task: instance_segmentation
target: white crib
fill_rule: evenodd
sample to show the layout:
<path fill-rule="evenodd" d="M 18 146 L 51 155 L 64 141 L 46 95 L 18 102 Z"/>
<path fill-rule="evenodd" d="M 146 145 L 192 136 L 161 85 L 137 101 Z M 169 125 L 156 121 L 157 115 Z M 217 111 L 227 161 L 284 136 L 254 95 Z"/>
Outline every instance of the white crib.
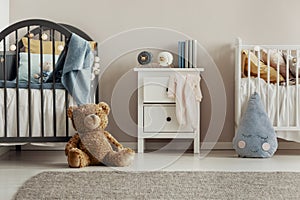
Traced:
<path fill-rule="evenodd" d="M 246 108 L 248 100 L 250 95 L 256 92 L 260 95 L 263 104 L 278 136 L 276 137 L 291 141 L 300 142 L 300 120 L 299 116 L 300 112 L 300 104 L 299 100 L 300 88 L 298 79 L 300 72 L 299 68 L 300 52 L 300 45 L 265 45 L 243 44 L 242 40 L 238 37 L 236 46 L 235 73 L 235 128 L 237 128 L 241 118 Z"/>

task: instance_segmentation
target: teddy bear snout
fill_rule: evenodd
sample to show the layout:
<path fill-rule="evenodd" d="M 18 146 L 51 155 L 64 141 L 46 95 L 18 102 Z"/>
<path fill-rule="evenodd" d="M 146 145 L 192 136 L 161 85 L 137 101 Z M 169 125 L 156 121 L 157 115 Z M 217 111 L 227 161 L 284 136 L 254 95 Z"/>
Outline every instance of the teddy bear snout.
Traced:
<path fill-rule="evenodd" d="M 91 130 L 95 129 L 100 126 L 101 120 L 98 116 L 94 114 L 89 114 L 91 115 L 86 116 L 84 120 L 84 125 Z"/>

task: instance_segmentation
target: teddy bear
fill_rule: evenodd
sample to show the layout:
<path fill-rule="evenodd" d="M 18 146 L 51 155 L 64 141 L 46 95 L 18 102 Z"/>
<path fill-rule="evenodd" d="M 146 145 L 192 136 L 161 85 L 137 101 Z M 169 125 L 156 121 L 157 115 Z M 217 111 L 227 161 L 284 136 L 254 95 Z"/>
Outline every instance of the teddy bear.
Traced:
<path fill-rule="evenodd" d="M 79 168 L 91 165 L 98 165 L 115 166 L 120 167 L 129 165 L 133 162 L 135 153 L 132 149 L 123 147 L 109 132 L 104 130 L 108 124 L 108 115 L 110 111 L 110 107 L 106 102 L 101 102 L 97 104 L 87 104 L 76 106 L 69 106 L 67 113 L 68 117 L 71 118 L 73 126 L 78 132 L 69 140 L 65 147 L 65 154 L 66 154 L 69 166 L 73 168 Z"/>
<path fill-rule="evenodd" d="M 33 75 L 33 76 L 36 80 L 37 78 L 40 83 L 42 82 L 46 82 L 49 77 L 49 76 L 53 70 L 53 67 L 51 62 L 44 62 L 42 67 L 43 69 L 42 74 L 38 73 L 37 73 Z"/>

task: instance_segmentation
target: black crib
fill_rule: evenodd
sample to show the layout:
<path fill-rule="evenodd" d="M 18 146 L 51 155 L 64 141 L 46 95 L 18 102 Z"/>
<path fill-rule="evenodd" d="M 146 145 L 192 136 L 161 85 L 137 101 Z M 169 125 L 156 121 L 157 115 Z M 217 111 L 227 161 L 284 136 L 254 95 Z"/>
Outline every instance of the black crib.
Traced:
<path fill-rule="evenodd" d="M 71 124 L 67 116 L 67 110 L 72 99 L 61 83 L 57 82 L 57 78 L 54 73 L 51 83 L 43 81 L 43 67 L 44 63 L 48 63 L 55 71 L 55 63 L 60 51 L 67 50 L 67 45 L 72 33 L 74 33 L 89 41 L 94 41 L 88 35 L 79 29 L 70 25 L 57 23 L 41 19 L 31 19 L 18 22 L 4 29 L 0 34 L 0 108 L 1 112 L 0 117 L 0 143 L 4 144 L 15 143 L 40 142 L 66 142 L 74 132 Z M 97 43 L 90 42 L 93 52 L 97 57 Z M 37 71 L 40 78 L 32 73 Z M 97 102 L 97 93 L 94 101 Z M 27 68 L 24 72 L 24 70 L 27 64 Z"/>

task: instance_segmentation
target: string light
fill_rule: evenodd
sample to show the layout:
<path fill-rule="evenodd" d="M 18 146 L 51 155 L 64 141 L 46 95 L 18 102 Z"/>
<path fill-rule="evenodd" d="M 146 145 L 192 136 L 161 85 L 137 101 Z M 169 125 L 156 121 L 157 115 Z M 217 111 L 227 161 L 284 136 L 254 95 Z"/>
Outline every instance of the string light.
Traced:
<path fill-rule="evenodd" d="M 9 51 L 15 51 L 16 49 L 16 45 L 12 44 L 14 45 L 11 45 L 9 49 L 11 50 Z"/>

